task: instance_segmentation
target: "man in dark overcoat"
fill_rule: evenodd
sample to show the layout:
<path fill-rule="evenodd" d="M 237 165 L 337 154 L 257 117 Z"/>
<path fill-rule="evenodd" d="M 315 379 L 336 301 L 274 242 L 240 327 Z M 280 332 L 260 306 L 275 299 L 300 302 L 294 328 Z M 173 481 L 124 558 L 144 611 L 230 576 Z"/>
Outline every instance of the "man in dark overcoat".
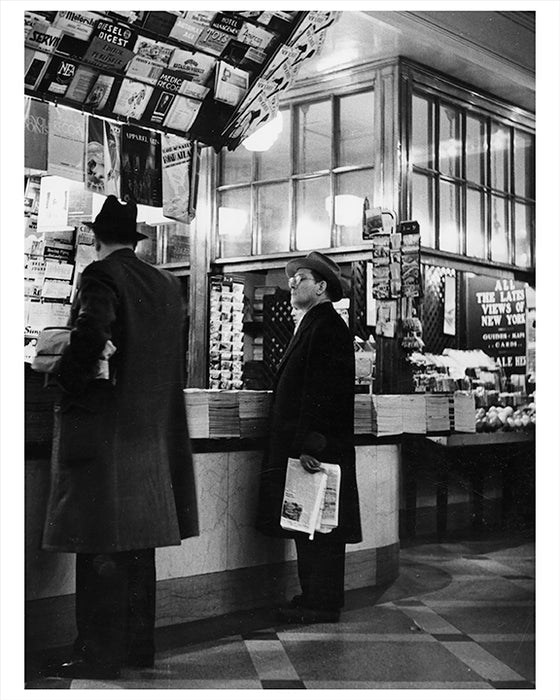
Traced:
<path fill-rule="evenodd" d="M 296 543 L 298 570 L 302 593 L 279 611 L 280 620 L 291 622 L 337 621 L 344 603 L 345 544 L 361 542 L 361 528 L 355 468 L 354 431 L 354 390 L 355 374 L 353 340 L 346 324 L 332 305 L 344 295 L 339 265 L 323 254 L 311 251 L 307 256 L 290 261 L 286 267 L 291 294 L 291 305 L 302 314 L 295 333 L 278 367 L 273 389 L 270 439 L 262 470 L 257 520 L 257 528 L 263 533 L 274 537 L 293 538 Z M 299 459 L 302 469 L 312 472 L 321 468 L 321 462 L 338 464 L 341 468 L 339 524 L 330 534 L 315 533 L 313 541 L 307 535 L 281 529 L 280 518 L 288 457 Z"/>
<path fill-rule="evenodd" d="M 51 483 L 42 546 L 47 550 L 76 553 L 76 610 L 77 636 L 72 659 L 48 670 L 49 676 L 111 678 L 119 676 L 121 666 L 152 666 L 154 662 L 155 592 L 155 548 L 180 544 L 182 539 L 199 534 L 192 459 L 183 395 L 185 360 L 185 305 L 179 279 L 138 259 L 133 249 L 144 236 L 136 231 L 136 205 L 131 200 L 124 204 L 110 195 L 92 224 L 99 260 L 84 268 L 72 313 L 70 343 L 63 355 L 56 378 L 62 390 L 60 403 L 56 405 Z M 116 348 L 102 371 L 107 348 Z"/>

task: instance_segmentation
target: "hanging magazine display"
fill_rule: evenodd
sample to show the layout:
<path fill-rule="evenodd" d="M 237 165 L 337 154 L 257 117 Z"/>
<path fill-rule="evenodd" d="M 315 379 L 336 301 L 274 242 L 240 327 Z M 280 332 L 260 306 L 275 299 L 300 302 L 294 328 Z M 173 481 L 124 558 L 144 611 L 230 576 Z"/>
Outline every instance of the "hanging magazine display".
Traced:
<path fill-rule="evenodd" d="M 137 203 L 157 207 L 162 207 L 161 158 L 161 134 L 134 126 L 123 126 L 121 140 L 121 200 L 130 195 Z"/>
<path fill-rule="evenodd" d="M 309 12 L 260 11 L 242 12 L 199 10 L 167 11 L 25 11 L 25 85 L 27 94 L 102 116 L 149 128 L 159 128 L 219 149 L 237 147 L 240 140 L 277 114 L 279 94 L 289 86 L 303 61 L 316 56 L 324 42 L 325 33 L 338 16 L 338 12 L 313 11 Z"/>

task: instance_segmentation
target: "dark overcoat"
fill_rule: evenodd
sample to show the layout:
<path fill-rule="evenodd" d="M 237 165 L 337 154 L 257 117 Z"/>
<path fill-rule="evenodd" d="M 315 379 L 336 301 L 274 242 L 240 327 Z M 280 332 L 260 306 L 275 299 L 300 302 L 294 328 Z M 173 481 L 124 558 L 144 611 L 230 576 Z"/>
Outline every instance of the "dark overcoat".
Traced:
<path fill-rule="evenodd" d="M 271 432 L 268 450 L 262 468 L 257 519 L 257 527 L 263 534 L 287 538 L 294 537 L 294 533 L 280 528 L 280 515 L 288 457 L 299 458 L 300 454 L 307 453 L 323 462 L 339 464 L 341 468 L 341 485 L 339 509 L 339 526 L 329 534 L 314 536 L 342 542 L 361 542 L 361 528 L 355 466 L 354 431 L 354 391 L 355 371 L 353 342 L 349 329 L 330 302 L 313 306 L 303 317 L 278 367 L 274 385 L 271 412 Z"/>
<path fill-rule="evenodd" d="M 178 279 L 139 260 L 131 249 L 122 248 L 83 270 L 78 296 L 73 309 L 71 341 L 63 356 L 57 378 L 63 389 L 61 402 L 56 406 L 51 481 L 42 545 L 47 550 L 100 553 L 141 549 L 180 544 L 181 539 L 198 534 L 195 486 L 183 395 L 185 358 L 185 304 Z M 94 379 L 98 359 L 108 339 L 118 348 L 110 360 L 110 380 Z"/>

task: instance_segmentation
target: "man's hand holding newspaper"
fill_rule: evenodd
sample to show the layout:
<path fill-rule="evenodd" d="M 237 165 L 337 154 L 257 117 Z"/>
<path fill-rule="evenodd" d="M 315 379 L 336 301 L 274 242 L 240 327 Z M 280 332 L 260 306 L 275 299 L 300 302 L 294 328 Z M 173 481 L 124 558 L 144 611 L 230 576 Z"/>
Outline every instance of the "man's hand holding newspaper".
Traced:
<path fill-rule="evenodd" d="M 309 534 L 309 539 L 313 539 L 315 532 L 328 533 L 338 525 L 338 514 L 340 483 L 340 466 L 316 461 L 320 466 L 317 471 L 311 471 L 302 465 L 299 459 L 290 458 L 288 461 L 280 524 L 283 529 L 299 531 Z M 308 465 L 317 469 L 315 464 Z"/>

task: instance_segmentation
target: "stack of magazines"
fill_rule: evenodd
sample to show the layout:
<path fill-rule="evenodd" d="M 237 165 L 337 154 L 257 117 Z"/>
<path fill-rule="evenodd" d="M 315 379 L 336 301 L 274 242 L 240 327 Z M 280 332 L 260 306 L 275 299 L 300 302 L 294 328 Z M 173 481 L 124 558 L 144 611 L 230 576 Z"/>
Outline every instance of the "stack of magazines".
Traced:
<path fill-rule="evenodd" d="M 271 392 L 265 391 L 242 390 L 238 392 L 239 402 L 239 425 L 241 438 L 261 436 L 265 434 L 267 430 L 269 408 L 271 399 Z"/>
<path fill-rule="evenodd" d="M 280 522 L 282 529 L 302 532 L 308 534 L 310 540 L 314 539 L 315 532 L 328 533 L 338 526 L 338 520 L 340 485 L 340 465 L 321 463 L 321 471 L 310 473 L 305 470 L 298 459 L 289 458 L 287 468 Z"/>
<path fill-rule="evenodd" d="M 373 412 L 372 395 L 368 394 L 355 394 L 354 415 L 354 428 L 355 434 L 373 434 Z"/>
<path fill-rule="evenodd" d="M 395 395 L 381 394 L 373 396 L 374 434 L 378 436 L 389 435 L 397 435 L 403 433 L 402 410 L 402 395 Z"/>
<path fill-rule="evenodd" d="M 414 434 L 424 434 L 426 431 L 426 398 L 424 394 L 409 394 L 407 395 L 402 395 L 402 407 L 403 433 Z"/>
<path fill-rule="evenodd" d="M 426 432 L 433 432 L 450 431 L 450 398 L 446 395 L 426 394 Z"/>
<path fill-rule="evenodd" d="M 184 390 L 184 394 L 189 432 L 189 438 L 209 438 L 208 390 L 190 388 Z"/>
<path fill-rule="evenodd" d="M 238 395 L 238 391 L 231 391 L 209 390 L 208 395 L 209 437 L 212 438 L 228 438 L 239 437 L 240 432 Z"/>
<path fill-rule="evenodd" d="M 464 432 L 471 433 L 476 432 L 475 425 L 475 399 L 473 394 L 469 392 L 455 392 L 453 399 L 453 409 L 451 429 L 457 432 Z"/>

